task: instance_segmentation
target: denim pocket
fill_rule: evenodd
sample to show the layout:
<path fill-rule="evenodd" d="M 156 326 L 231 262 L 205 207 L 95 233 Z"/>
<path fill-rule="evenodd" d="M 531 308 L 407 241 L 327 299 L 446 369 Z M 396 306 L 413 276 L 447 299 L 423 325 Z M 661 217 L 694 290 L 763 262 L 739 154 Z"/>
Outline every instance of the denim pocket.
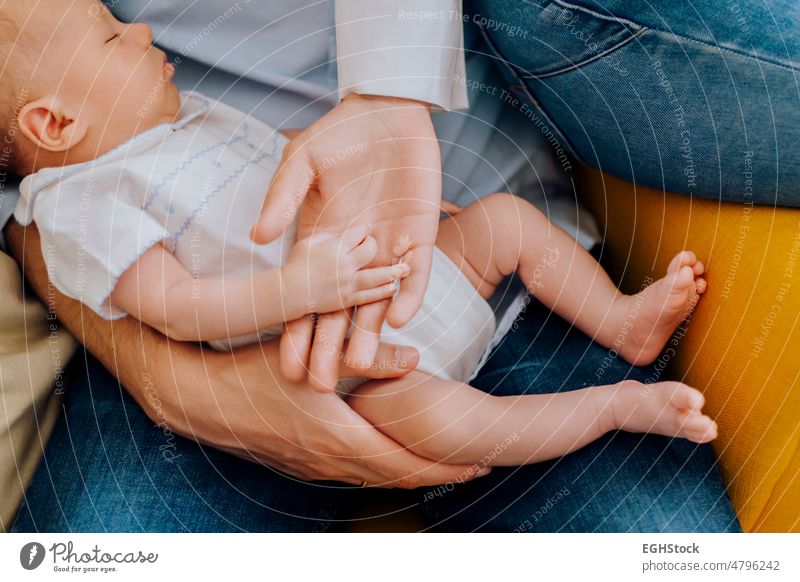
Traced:
<path fill-rule="evenodd" d="M 645 32 L 646 27 L 624 19 L 596 12 L 585 7 L 557 0 L 545 1 L 539 4 L 484 0 L 472 3 L 474 13 L 469 18 L 482 29 L 493 51 L 511 67 L 521 79 L 539 79 L 564 73 L 600 59 L 622 76 L 626 76 L 630 73 L 614 58 L 615 51 L 629 43 Z"/>
<path fill-rule="evenodd" d="M 493 53 L 512 89 L 526 104 L 525 114 L 538 128 L 558 154 L 563 149 L 570 157 L 585 160 L 565 129 L 559 123 L 533 89 L 536 81 L 546 81 L 577 70 L 585 65 L 600 61 L 617 76 L 625 77 L 630 74 L 617 55 L 617 51 L 646 32 L 647 28 L 622 19 L 596 13 L 588 9 L 558 0 L 532 4 L 493 0 L 472 2 L 469 20 L 478 26 L 489 52 Z"/>
<path fill-rule="evenodd" d="M 530 80 L 524 78 L 520 73 L 518 68 L 501 56 L 484 26 L 478 26 L 481 36 L 489 51 L 495 55 L 495 61 L 499 68 L 509 87 L 509 91 L 515 95 L 521 102 L 520 112 L 528 118 L 542 133 L 555 149 L 557 157 L 566 159 L 560 161 L 565 170 L 571 170 L 570 158 L 577 158 L 575 149 L 570 142 L 530 91 L 527 84 Z M 563 150 L 563 154 L 558 153 Z"/>

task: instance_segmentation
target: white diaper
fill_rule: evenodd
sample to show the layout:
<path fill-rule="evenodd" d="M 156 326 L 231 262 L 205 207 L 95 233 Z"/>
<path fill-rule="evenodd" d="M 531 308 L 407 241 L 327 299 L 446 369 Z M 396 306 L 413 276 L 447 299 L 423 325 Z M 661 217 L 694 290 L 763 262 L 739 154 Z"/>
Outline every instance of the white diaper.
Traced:
<path fill-rule="evenodd" d="M 420 360 L 417 369 L 441 378 L 462 382 L 469 382 L 484 364 L 490 353 L 508 331 L 524 303 L 525 292 L 520 293 L 505 311 L 497 315 L 489 304 L 477 291 L 459 268 L 443 251 L 435 247 L 433 257 L 430 280 L 420 309 L 403 328 L 396 329 L 384 323 L 381 334 L 381 341 L 394 344 L 412 346 L 420 352 Z M 348 393 L 368 380 L 363 378 L 342 378 L 337 385 L 337 392 Z M 351 325 L 348 336 L 353 330 Z"/>

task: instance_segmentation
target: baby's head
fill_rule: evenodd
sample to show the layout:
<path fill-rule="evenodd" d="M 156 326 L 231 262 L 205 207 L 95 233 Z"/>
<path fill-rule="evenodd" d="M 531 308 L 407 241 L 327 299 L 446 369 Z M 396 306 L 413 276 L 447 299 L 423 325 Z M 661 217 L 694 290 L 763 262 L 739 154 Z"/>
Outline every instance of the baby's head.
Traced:
<path fill-rule="evenodd" d="M 0 130 L 6 169 L 23 176 L 45 167 L 76 163 L 93 159 L 151 127 L 175 120 L 180 106 L 179 93 L 172 80 L 174 71 L 163 52 L 152 45 L 152 31 L 145 24 L 122 24 L 97 0 L 6 0 L 0 4 Z"/>

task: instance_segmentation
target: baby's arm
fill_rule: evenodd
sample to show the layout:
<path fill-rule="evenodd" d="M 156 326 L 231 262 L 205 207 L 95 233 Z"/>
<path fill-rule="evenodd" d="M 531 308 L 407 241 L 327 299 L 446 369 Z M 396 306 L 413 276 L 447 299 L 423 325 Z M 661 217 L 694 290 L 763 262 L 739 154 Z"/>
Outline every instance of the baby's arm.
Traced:
<path fill-rule="evenodd" d="M 369 234 L 366 226 L 353 228 L 340 235 L 324 235 L 300 241 L 293 248 L 282 267 L 255 273 L 247 277 L 212 277 L 195 279 L 160 243 L 151 247 L 120 277 L 110 297 L 111 304 L 176 340 L 193 341 L 207 341 L 251 333 L 275 324 L 293 320 L 312 312 L 325 313 L 379 300 L 391 296 L 395 288 L 393 281 L 408 274 L 407 267 L 402 265 L 364 269 L 375 255 L 375 242 Z"/>

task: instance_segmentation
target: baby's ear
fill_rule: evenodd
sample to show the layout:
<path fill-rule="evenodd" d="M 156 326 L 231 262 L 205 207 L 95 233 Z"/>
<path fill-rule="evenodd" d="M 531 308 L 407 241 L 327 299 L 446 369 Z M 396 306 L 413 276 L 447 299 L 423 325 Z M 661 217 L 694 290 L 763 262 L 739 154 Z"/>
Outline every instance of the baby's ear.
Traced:
<path fill-rule="evenodd" d="M 85 137 L 87 130 L 86 124 L 66 113 L 56 100 L 50 99 L 39 99 L 25 105 L 20 109 L 18 117 L 18 125 L 21 132 L 35 147 L 54 152 L 66 151 L 76 145 Z"/>

